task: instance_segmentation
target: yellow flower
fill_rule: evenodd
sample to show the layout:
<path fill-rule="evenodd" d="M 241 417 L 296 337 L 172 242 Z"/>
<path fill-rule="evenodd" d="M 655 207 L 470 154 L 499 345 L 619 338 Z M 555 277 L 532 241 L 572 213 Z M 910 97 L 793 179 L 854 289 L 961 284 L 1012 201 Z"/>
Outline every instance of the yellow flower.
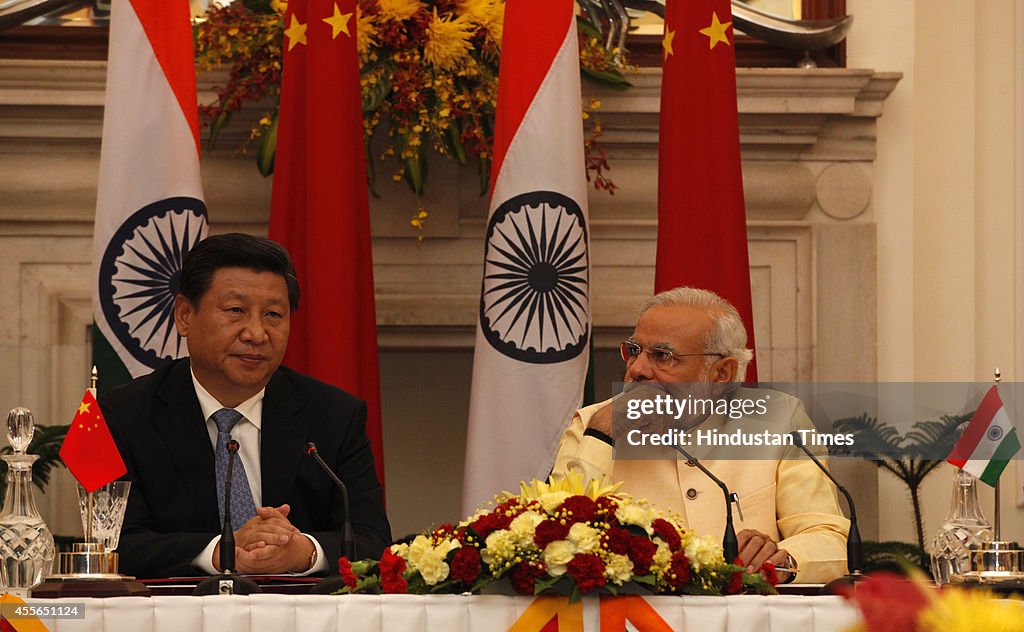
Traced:
<path fill-rule="evenodd" d="M 607 554 L 605 576 L 616 585 L 621 585 L 630 580 L 633 572 L 634 565 L 628 556 L 611 553 Z"/>
<path fill-rule="evenodd" d="M 548 573 L 552 576 L 559 576 L 565 573 L 567 569 L 567 564 L 571 561 L 577 552 L 575 545 L 566 540 L 558 540 L 548 544 L 543 553 L 544 561 L 548 568 Z"/>
<path fill-rule="evenodd" d="M 537 525 L 544 521 L 545 517 L 534 511 L 525 511 L 511 521 L 509 529 L 517 538 L 519 546 L 524 548 L 534 546 L 533 542 Z"/>
<path fill-rule="evenodd" d="M 630 501 L 620 505 L 616 511 L 616 516 L 621 523 L 627 525 L 634 525 L 642 528 L 648 532 L 648 534 L 652 533 L 652 523 L 657 514 L 644 502 Z"/>
<path fill-rule="evenodd" d="M 431 539 L 424 535 L 418 535 L 408 547 L 408 569 L 419 572 L 427 585 L 434 585 L 448 577 L 450 569 L 445 560 L 448 553 L 462 545 L 456 540 L 444 540 L 435 546 L 431 544 Z"/>
<path fill-rule="evenodd" d="M 599 548 L 600 544 L 601 531 L 581 522 L 572 525 L 566 538 L 577 547 L 578 552 L 583 553 L 589 553 L 593 552 Z"/>
<path fill-rule="evenodd" d="M 469 20 L 462 16 L 448 19 L 440 18 L 435 7 L 432 21 L 427 28 L 427 37 L 423 50 L 424 60 L 437 68 L 444 70 L 453 68 L 466 58 L 471 47 L 469 40 L 473 33 L 473 27 Z"/>
<path fill-rule="evenodd" d="M 485 547 L 481 552 L 481 556 L 484 562 L 490 565 L 492 568 L 498 566 L 515 557 L 517 550 L 517 536 L 508 530 L 497 530 L 488 535 L 485 541 Z"/>
<path fill-rule="evenodd" d="M 487 34 L 487 40 L 495 46 L 500 47 L 503 32 L 504 2 L 497 0 L 460 0 L 457 4 L 457 12 L 475 24 Z"/>
<path fill-rule="evenodd" d="M 621 487 L 621 483 L 609 484 L 606 479 L 585 481 L 582 472 L 573 469 L 567 476 L 551 476 L 547 482 L 535 480 L 528 483 L 524 482 L 520 484 L 520 498 L 524 501 L 539 500 L 541 496 L 550 492 L 563 491 L 570 495 L 583 495 L 595 500 L 603 496 L 614 494 Z M 515 496 L 508 492 L 504 492 L 506 497 Z"/>
<path fill-rule="evenodd" d="M 377 46 L 376 36 L 377 30 L 373 15 L 363 13 L 359 5 L 357 3 L 356 10 L 357 51 L 361 58 L 365 58 L 369 54 L 370 49 Z"/>
<path fill-rule="evenodd" d="M 724 557 L 721 546 L 718 542 L 716 536 L 706 535 L 701 536 L 693 536 L 685 546 L 685 554 L 693 566 L 694 570 L 698 571 L 704 566 L 711 566 L 720 565 L 725 563 Z"/>
<path fill-rule="evenodd" d="M 417 12 L 424 5 L 418 0 L 379 0 L 379 16 L 384 20 L 403 21 L 409 18 Z"/>
<path fill-rule="evenodd" d="M 994 595 L 986 591 L 954 589 L 945 589 L 918 617 L 918 629 L 933 632 L 1024 632 L 1024 603 L 1018 600 L 1004 601 L 997 600 Z"/>

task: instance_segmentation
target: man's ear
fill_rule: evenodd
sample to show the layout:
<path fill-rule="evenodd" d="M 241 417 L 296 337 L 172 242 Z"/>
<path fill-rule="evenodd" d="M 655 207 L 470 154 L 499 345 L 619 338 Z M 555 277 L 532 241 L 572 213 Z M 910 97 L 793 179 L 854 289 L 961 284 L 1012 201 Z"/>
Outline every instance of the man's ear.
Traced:
<path fill-rule="evenodd" d="M 709 379 L 712 382 L 734 382 L 738 371 L 738 362 L 736 358 L 730 357 L 726 357 L 720 359 L 712 365 L 710 372 Z"/>
<path fill-rule="evenodd" d="M 174 320 L 177 333 L 182 337 L 187 338 L 192 314 L 194 313 L 194 309 L 190 301 L 181 294 L 177 294 L 175 298 L 174 311 Z"/>

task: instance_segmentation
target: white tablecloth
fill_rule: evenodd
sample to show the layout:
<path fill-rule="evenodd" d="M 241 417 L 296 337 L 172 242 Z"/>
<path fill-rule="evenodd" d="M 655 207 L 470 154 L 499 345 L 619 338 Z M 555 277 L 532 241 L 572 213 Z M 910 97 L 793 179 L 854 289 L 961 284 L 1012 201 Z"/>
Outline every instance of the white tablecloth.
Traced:
<path fill-rule="evenodd" d="M 66 600 L 85 604 L 85 619 L 42 620 L 51 632 L 250 632 L 320 632 L 349 630 L 399 632 L 426 630 L 449 632 L 506 632 L 534 599 L 528 597 L 439 595 L 433 596 L 389 595 L 309 596 L 264 594 L 252 596 L 204 597 L 177 596 Z M 672 629 L 699 632 L 827 632 L 843 630 L 857 621 L 855 609 L 837 596 L 779 596 L 679 597 L 646 597 L 648 602 Z M 588 597 L 583 604 L 584 630 L 599 630 L 599 600 Z M 33 599 L 32 604 L 63 603 Z"/>

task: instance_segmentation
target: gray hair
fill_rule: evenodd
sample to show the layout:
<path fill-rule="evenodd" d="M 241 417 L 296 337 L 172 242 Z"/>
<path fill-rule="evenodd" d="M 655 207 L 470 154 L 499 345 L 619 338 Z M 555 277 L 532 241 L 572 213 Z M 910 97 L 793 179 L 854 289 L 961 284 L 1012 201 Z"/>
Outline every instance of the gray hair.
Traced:
<path fill-rule="evenodd" d="M 736 381 L 743 381 L 747 366 L 753 357 L 753 350 L 747 348 L 747 333 L 741 317 L 735 307 L 729 302 L 717 294 L 709 290 L 690 287 L 679 287 L 656 294 L 641 304 L 639 316 L 654 307 L 686 306 L 702 310 L 712 319 L 713 323 L 710 333 L 704 341 L 704 351 L 711 353 L 721 353 L 738 361 Z"/>

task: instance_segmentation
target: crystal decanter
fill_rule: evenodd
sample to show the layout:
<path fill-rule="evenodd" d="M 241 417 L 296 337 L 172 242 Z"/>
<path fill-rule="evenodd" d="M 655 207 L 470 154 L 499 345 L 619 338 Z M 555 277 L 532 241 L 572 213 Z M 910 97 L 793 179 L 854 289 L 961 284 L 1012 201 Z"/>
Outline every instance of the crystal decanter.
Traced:
<path fill-rule="evenodd" d="M 34 502 L 32 486 L 32 464 L 40 457 L 25 453 L 34 433 L 34 420 L 31 412 L 24 408 L 15 408 L 10 412 L 7 422 L 7 437 L 15 453 L 1 455 L 8 467 L 6 494 L 0 518 L 0 588 L 20 597 L 28 597 L 31 589 L 40 583 L 43 577 L 51 572 L 55 549 L 53 537 L 39 513 Z"/>
<path fill-rule="evenodd" d="M 934 580 L 940 584 L 950 583 L 952 574 L 962 574 L 968 571 L 970 550 L 979 548 L 982 544 L 993 539 L 993 531 L 991 525 L 982 514 L 977 494 L 977 477 L 958 469 L 954 477 L 952 498 L 949 513 L 939 529 L 932 544 L 931 563 Z"/>

